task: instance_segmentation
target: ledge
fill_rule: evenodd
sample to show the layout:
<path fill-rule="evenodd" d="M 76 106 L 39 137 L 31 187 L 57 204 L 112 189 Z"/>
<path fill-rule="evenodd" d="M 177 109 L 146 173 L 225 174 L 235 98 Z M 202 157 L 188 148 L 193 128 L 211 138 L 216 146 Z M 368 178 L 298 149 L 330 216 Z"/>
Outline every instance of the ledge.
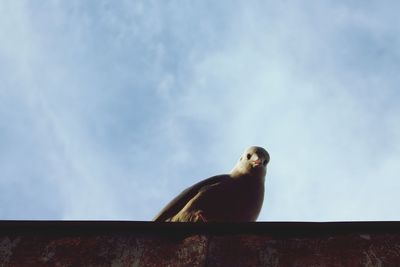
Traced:
<path fill-rule="evenodd" d="M 217 223 L 165 223 L 122 221 L 0 221 L 0 262 L 5 266 L 168 266 L 322 266 L 397 266 L 400 261 L 400 222 L 332 222 L 322 223 L 300 222 Z"/>

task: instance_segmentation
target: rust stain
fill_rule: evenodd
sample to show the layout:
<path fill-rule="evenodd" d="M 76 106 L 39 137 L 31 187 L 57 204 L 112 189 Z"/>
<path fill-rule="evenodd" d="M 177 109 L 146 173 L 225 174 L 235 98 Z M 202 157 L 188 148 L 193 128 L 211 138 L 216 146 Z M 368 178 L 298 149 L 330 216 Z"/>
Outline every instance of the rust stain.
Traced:
<path fill-rule="evenodd" d="M 195 233 L 185 232 L 186 226 L 182 225 L 183 230 L 176 234 L 160 231 L 156 233 L 124 230 L 104 231 L 93 231 L 89 234 L 81 231 L 61 231 L 49 233 L 45 231 L 39 232 L 16 232 L 11 234 L 6 231 L 0 232 L 0 266 L 97 266 L 110 266 L 114 267 L 137 266 L 219 266 L 223 267 L 248 266 L 379 266 L 399 266 L 400 258 L 400 230 L 388 233 L 367 232 L 355 233 L 304 234 L 300 236 L 295 234 L 278 235 L 250 233 Z"/>

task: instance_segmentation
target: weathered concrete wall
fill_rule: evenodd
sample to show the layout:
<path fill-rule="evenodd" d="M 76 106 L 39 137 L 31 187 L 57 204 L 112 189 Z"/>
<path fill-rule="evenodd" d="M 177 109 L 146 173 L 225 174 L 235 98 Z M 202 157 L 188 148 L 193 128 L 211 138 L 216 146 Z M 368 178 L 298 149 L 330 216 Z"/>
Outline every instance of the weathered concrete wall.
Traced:
<path fill-rule="evenodd" d="M 385 266 L 400 266 L 400 223 L 395 222 L 335 223 L 259 223 L 237 224 L 200 224 L 133 222 L 39 222 L 21 222 L 1 221 L 0 226 L 0 266 L 230 266 Z"/>

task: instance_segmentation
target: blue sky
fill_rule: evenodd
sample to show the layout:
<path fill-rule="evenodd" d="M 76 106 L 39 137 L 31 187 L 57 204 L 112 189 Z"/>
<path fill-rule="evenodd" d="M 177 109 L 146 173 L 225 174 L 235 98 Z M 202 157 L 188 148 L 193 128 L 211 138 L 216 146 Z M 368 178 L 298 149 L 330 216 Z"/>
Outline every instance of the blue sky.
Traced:
<path fill-rule="evenodd" d="M 266 182 L 266 197 L 259 221 L 400 220 L 400 104 L 400 33 L 397 1 L 308 1 L 153 1 L 22 1 L 6 0 L 0 2 L 0 149 L 0 219 L 84 219 L 149 220 L 174 196 L 189 185 L 212 175 L 229 172 L 245 148 L 253 144 L 265 147 L 271 156 Z"/>

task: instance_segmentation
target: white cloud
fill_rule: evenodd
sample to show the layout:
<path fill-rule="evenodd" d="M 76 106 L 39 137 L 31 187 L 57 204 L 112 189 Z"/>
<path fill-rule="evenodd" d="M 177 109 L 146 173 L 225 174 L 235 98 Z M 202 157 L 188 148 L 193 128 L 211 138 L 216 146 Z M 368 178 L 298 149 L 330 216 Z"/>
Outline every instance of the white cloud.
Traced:
<path fill-rule="evenodd" d="M 33 203 L 27 207 L 10 205 L 0 216 L 6 218 L 125 219 L 147 220 L 151 218 L 174 194 L 200 179 L 230 170 L 245 147 L 255 144 L 265 146 L 272 156 L 267 177 L 267 196 L 260 220 L 318 220 L 397 219 L 396 200 L 400 136 L 397 102 L 398 34 L 395 10 L 382 6 L 330 3 L 306 4 L 284 2 L 280 3 L 213 4 L 200 2 L 184 5 L 180 2 L 161 3 L 142 1 L 87 3 L 50 1 L 37 6 L 22 2 L 5 2 L 0 5 L 1 22 L 0 63 L 0 121 L 2 152 L 0 151 L 3 191 L 10 190 L 20 197 L 3 193 L 3 200 L 12 203 Z"/>
<path fill-rule="evenodd" d="M 279 6 L 265 13 L 265 9 L 245 8 L 243 13 L 236 14 L 230 35 L 224 39 L 224 49 L 208 52 L 194 67 L 193 80 L 189 82 L 188 89 L 183 96 L 177 96 L 183 106 L 181 114 L 192 119 L 209 121 L 214 138 L 212 145 L 229 154 L 237 153 L 238 148 L 256 143 L 264 145 L 270 150 L 272 159 L 268 176 L 266 207 L 260 219 L 285 220 L 330 220 L 383 219 L 396 218 L 396 208 L 381 210 L 382 198 L 374 193 L 376 186 L 387 192 L 387 182 L 397 183 L 389 178 L 379 181 L 375 180 L 375 168 L 390 158 L 395 161 L 399 160 L 399 154 L 389 155 L 386 138 L 391 136 L 391 142 L 398 143 L 399 139 L 391 134 L 393 128 L 385 124 L 385 116 L 398 117 L 398 108 L 389 113 L 383 103 L 396 88 L 387 83 L 386 67 L 389 73 L 392 66 L 380 61 L 380 55 L 367 55 L 371 61 L 367 62 L 362 58 L 364 46 L 377 50 L 386 45 L 376 41 L 375 29 L 358 18 L 360 14 L 338 10 L 334 7 L 320 6 L 316 9 L 305 6 L 285 7 Z M 360 40 L 349 35 L 364 32 Z M 380 69 L 372 68 L 367 64 L 380 63 Z M 344 26 L 352 28 L 348 33 Z M 279 18 L 270 15 L 276 12 Z M 343 14 L 337 20 L 338 12 Z M 383 84 L 387 87 L 376 87 Z M 376 205 L 365 205 L 372 202 Z"/>

